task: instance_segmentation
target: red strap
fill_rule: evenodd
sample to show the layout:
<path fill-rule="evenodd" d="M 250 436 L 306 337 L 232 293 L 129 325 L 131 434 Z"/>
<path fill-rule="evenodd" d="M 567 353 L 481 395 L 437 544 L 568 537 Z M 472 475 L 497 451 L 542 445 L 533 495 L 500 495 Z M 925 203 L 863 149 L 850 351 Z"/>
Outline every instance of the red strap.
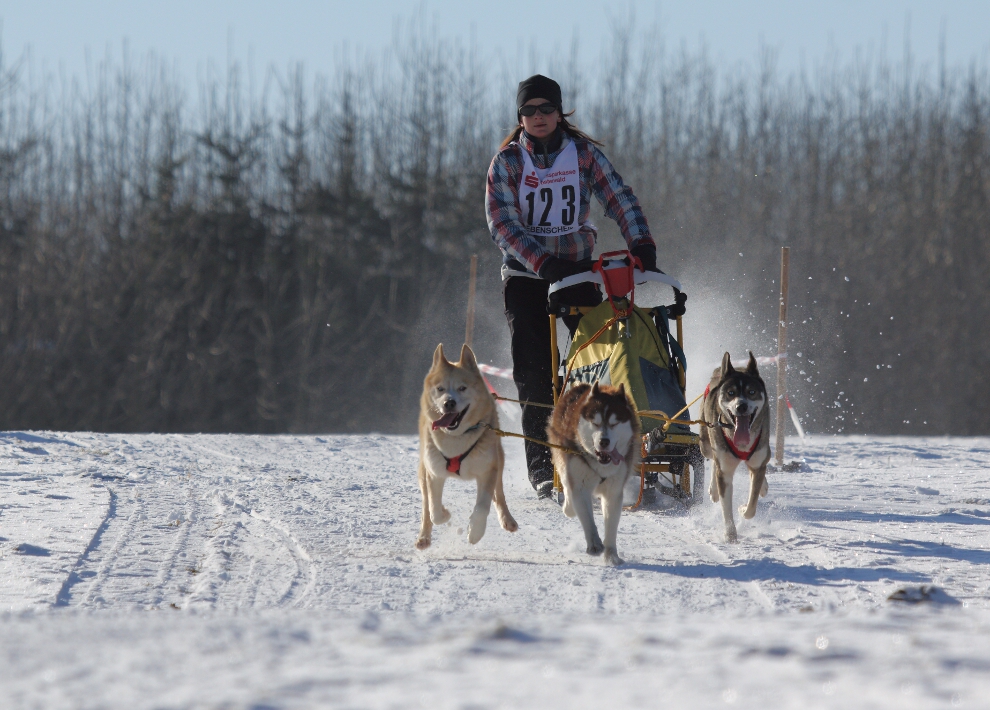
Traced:
<path fill-rule="evenodd" d="M 762 437 L 762 433 L 757 439 L 752 448 L 747 452 L 741 452 L 735 447 L 731 439 L 723 433 L 723 436 L 730 449 L 737 458 L 743 461 L 747 461 L 752 455 L 758 447 Z"/>
<path fill-rule="evenodd" d="M 634 268 L 638 266 L 642 271 L 642 264 L 640 260 L 627 251 L 617 251 L 602 254 L 592 267 L 592 271 L 601 275 L 606 294 L 610 301 L 630 295 L 630 307 L 634 302 L 635 283 Z M 618 256 L 626 258 L 629 263 L 624 266 L 615 266 L 608 269 L 604 269 L 604 263 L 607 259 Z"/>
<path fill-rule="evenodd" d="M 462 460 L 467 457 L 480 442 L 484 435 L 483 433 L 471 446 L 470 448 L 461 455 L 451 458 L 444 457 L 447 463 L 446 470 L 452 474 L 459 475 Z M 474 426 L 479 426 L 482 424 L 480 423 Z"/>

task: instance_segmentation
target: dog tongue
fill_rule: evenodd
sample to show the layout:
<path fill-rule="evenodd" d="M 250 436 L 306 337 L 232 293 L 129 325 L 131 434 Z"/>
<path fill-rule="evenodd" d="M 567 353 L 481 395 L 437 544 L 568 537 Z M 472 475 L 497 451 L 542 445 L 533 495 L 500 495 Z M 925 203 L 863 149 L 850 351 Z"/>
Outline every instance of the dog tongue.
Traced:
<path fill-rule="evenodd" d="M 432 430 L 436 430 L 438 428 L 448 428 L 457 420 L 459 413 L 455 411 L 444 414 L 440 419 L 438 419 L 432 423 Z"/>
<path fill-rule="evenodd" d="M 733 433 L 733 444 L 739 449 L 746 447 L 750 444 L 751 435 L 750 432 L 750 416 L 738 416 L 735 421 L 735 427 Z"/>
<path fill-rule="evenodd" d="M 624 458 L 620 452 L 614 447 L 609 453 L 611 465 L 619 465 L 623 462 Z"/>

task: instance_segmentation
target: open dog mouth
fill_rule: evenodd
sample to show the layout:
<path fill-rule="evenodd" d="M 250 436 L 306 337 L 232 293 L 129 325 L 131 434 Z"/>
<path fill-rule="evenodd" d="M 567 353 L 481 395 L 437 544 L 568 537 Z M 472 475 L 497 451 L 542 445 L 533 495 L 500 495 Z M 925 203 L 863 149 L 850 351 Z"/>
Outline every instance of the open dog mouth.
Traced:
<path fill-rule="evenodd" d="M 469 404 L 460 412 L 449 412 L 443 415 L 440 419 L 433 421 L 432 426 L 432 430 L 443 428 L 452 431 L 456 430 L 459 426 L 470 406 Z"/>
<path fill-rule="evenodd" d="M 600 464 L 607 465 L 607 464 L 618 465 L 623 462 L 624 458 L 617 448 L 613 447 L 611 451 L 595 450 L 595 455 Z"/>
<path fill-rule="evenodd" d="M 750 426 L 751 420 L 751 415 L 740 415 L 732 417 L 733 423 L 733 429 L 732 440 L 734 445 L 740 449 L 746 447 L 750 444 L 751 438 Z"/>

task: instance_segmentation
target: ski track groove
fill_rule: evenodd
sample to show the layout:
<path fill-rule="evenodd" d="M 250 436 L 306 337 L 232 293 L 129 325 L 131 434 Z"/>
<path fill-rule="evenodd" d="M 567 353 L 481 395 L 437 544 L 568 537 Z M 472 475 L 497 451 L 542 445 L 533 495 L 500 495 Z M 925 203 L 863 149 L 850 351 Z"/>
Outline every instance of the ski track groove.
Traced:
<path fill-rule="evenodd" d="M 278 533 L 286 550 L 292 555 L 297 571 L 289 587 L 279 600 L 279 606 L 291 605 L 298 606 L 311 591 L 315 583 L 316 571 L 312 558 L 302 545 L 293 537 L 286 527 L 275 521 L 260 514 L 253 509 L 248 512 L 251 517 L 264 523 L 271 529 Z M 307 580 L 300 595 L 296 596 L 295 591 L 299 584 L 299 579 L 305 577 Z"/>
<path fill-rule="evenodd" d="M 80 555 L 65 579 L 61 588 L 56 596 L 53 606 L 58 607 L 64 607 L 70 605 L 72 588 L 83 579 L 78 574 L 91 555 L 95 553 L 100 544 L 103 535 L 116 515 L 117 503 L 117 494 L 110 488 L 102 484 L 103 489 L 107 491 L 108 499 L 107 512 L 85 549 Z"/>
<path fill-rule="evenodd" d="M 145 505 L 141 499 L 136 499 L 139 501 L 127 517 L 126 522 L 123 527 L 118 533 L 108 553 L 100 562 L 96 569 L 96 573 L 79 602 L 79 606 L 89 606 L 93 604 L 95 599 L 100 598 L 101 593 L 124 548 L 135 533 L 137 520 L 144 513 Z"/>

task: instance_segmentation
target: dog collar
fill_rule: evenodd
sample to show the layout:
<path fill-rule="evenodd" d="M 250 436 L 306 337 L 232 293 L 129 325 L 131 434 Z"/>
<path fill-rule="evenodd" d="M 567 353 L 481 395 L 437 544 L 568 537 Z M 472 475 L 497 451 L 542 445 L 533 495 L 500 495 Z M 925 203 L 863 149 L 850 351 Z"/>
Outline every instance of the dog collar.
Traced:
<path fill-rule="evenodd" d="M 753 446 L 748 452 L 742 452 L 736 448 L 731 439 L 723 434 L 723 438 L 730 449 L 737 458 L 743 461 L 748 461 L 758 447 L 762 438 L 762 431 Z"/>

